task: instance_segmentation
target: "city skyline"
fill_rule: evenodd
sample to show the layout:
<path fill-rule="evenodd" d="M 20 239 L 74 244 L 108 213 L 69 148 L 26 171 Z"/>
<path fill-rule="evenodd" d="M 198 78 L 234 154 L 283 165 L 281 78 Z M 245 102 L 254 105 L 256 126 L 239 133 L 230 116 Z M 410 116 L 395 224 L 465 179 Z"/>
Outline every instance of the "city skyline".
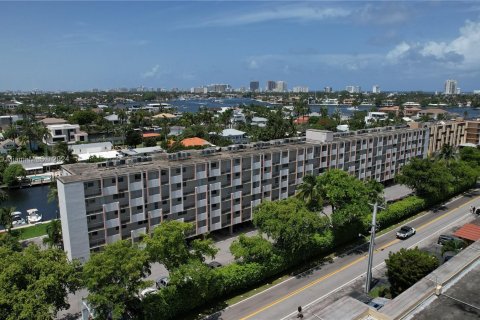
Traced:
<path fill-rule="evenodd" d="M 456 79 L 462 92 L 470 92 L 479 88 L 480 57 L 476 54 L 480 48 L 480 6 L 474 2 L 300 2 L 235 2 L 184 1 L 180 2 L 144 2 L 140 3 L 120 2 L 48 2 L 18 3 L 4 2 L 0 4 L 4 17 L 0 23 L 0 38 L 5 46 L 0 53 L 0 91 L 13 90 L 77 90 L 144 87 L 187 89 L 213 83 L 229 83 L 233 88 L 248 87 L 251 81 L 259 81 L 261 89 L 271 79 L 286 81 L 288 88 L 303 86 L 322 91 L 326 85 L 338 91 L 352 84 L 368 89 L 378 83 L 383 91 L 405 91 L 418 90 L 443 92 L 446 79 Z"/>

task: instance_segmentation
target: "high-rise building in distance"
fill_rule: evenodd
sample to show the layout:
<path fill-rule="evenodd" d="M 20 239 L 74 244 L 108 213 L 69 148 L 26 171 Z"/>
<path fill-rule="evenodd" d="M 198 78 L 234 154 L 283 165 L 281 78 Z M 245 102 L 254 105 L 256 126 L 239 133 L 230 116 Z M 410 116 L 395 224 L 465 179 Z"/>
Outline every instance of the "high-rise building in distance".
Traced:
<path fill-rule="evenodd" d="M 270 92 L 275 91 L 276 87 L 276 82 L 274 81 L 269 80 L 268 82 L 267 80 L 266 90 Z"/>
<path fill-rule="evenodd" d="M 276 81 L 276 85 L 275 89 L 277 89 L 274 91 L 281 92 L 287 92 L 287 83 L 284 81 Z"/>
<path fill-rule="evenodd" d="M 346 89 L 345 90 L 350 93 L 359 93 L 361 92 L 361 88 L 360 86 L 356 86 L 350 85 L 351 86 L 346 86 Z"/>
<path fill-rule="evenodd" d="M 250 92 L 259 92 L 260 87 L 259 82 L 260 81 L 251 81 L 250 84 Z"/>
<path fill-rule="evenodd" d="M 376 94 L 380 93 L 380 86 L 378 85 L 373 85 L 372 89 L 372 93 Z"/>
<path fill-rule="evenodd" d="M 327 93 L 332 93 L 333 91 L 332 87 L 328 86 L 324 87 L 324 92 Z"/>
<path fill-rule="evenodd" d="M 309 88 L 305 86 L 295 86 L 297 87 L 293 87 L 292 91 L 295 93 L 307 93 L 309 92 Z"/>
<path fill-rule="evenodd" d="M 449 79 L 445 81 L 445 88 L 444 93 L 448 95 L 458 94 L 457 93 L 457 82 L 458 81 Z"/>

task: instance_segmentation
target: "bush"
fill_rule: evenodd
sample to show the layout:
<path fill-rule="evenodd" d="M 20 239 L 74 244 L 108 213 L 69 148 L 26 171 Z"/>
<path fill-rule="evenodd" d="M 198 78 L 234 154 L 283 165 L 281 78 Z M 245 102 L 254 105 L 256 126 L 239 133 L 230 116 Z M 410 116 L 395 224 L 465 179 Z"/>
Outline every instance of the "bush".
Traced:
<path fill-rule="evenodd" d="M 416 214 L 421 211 L 427 208 L 428 204 L 426 200 L 417 196 L 411 196 L 404 199 L 391 204 L 384 210 L 380 211 L 377 217 L 377 222 L 381 228 L 385 228 L 396 223 Z M 367 217 L 368 225 L 371 220 L 371 214 Z"/>

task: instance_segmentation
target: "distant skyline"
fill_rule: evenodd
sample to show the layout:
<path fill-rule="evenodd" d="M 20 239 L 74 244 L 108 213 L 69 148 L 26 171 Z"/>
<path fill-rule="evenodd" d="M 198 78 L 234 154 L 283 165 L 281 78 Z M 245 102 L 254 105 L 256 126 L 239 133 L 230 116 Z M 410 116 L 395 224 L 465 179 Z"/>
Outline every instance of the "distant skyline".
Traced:
<path fill-rule="evenodd" d="M 446 79 L 455 79 L 463 92 L 480 89 L 480 3 L 476 1 L 458 1 L 340 2 L 307 1 L 303 2 L 273 1 L 79 2 L 35 2 L 0 2 L 0 40 L 2 44 L 0 52 L 0 91 L 13 90 L 80 90 L 145 87 L 186 89 L 213 83 L 229 83 L 233 88 L 248 87 L 251 80 L 258 80 L 262 89 L 268 80 L 282 80 L 287 82 L 289 90 L 296 86 L 307 86 L 312 90 L 321 90 L 328 85 L 336 91 L 343 90 L 348 85 L 357 85 L 367 92 L 377 83 L 383 91 L 443 91 Z"/>

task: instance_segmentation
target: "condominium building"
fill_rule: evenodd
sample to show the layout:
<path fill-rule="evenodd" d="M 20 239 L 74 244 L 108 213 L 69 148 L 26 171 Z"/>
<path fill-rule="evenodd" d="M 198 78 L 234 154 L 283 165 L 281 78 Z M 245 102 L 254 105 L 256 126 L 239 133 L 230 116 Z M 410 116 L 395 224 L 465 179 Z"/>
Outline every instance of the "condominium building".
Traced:
<path fill-rule="evenodd" d="M 378 94 L 382 91 L 380 91 L 380 86 L 378 85 L 373 85 L 372 88 L 372 93 L 374 94 Z"/>
<path fill-rule="evenodd" d="M 343 133 L 334 133 L 329 131 L 307 130 L 306 137 L 280 140 L 216 149 L 156 155 L 152 157 L 131 158 L 96 164 L 83 163 L 62 166 L 62 175 L 57 181 L 64 246 L 70 258 L 88 259 L 90 253 L 99 250 L 106 244 L 123 239 L 139 240 L 143 234 L 149 234 L 155 226 L 166 220 L 178 220 L 194 223 L 193 236 L 229 227 L 252 220 L 252 209 L 264 200 L 284 199 L 295 194 L 296 188 L 306 174 L 318 175 L 329 169 L 336 168 L 342 169 L 361 179 L 372 178 L 382 182 L 391 180 L 404 164 L 414 157 L 426 157 L 430 133 L 428 125 L 415 128 L 403 127 L 399 128 L 389 127 Z"/>
<path fill-rule="evenodd" d="M 267 80 L 266 91 L 267 91 L 271 92 L 276 90 L 276 82 L 274 81 L 269 80 L 268 82 Z"/>
<path fill-rule="evenodd" d="M 446 80 L 445 83 L 445 88 L 444 93 L 448 95 L 452 95 L 457 94 L 457 81 L 455 80 Z"/>
<path fill-rule="evenodd" d="M 284 81 L 276 81 L 275 87 L 275 91 L 278 92 L 287 92 L 287 83 Z"/>
<path fill-rule="evenodd" d="M 416 128 L 425 127 L 429 127 L 429 138 L 428 149 L 426 155 L 431 156 L 440 151 L 444 145 L 458 146 L 466 142 L 467 134 L 467 125 L 470 121 L 467 122 L 463 121 L 453 121 L 443 122 L 444 121 L 433 124 L 427 123 L 411 123 L 410 126 Z M 473 127 L 473 123 L 469 126 Z"/>
<path fill-rule="evenodd" d="M 351 86 L 346 86 L 346 89 L 345 90 L 350 93 L 359 93 L 361 92 L 361 88 L 360 86 L 356 86 L 350 85 Z"/>
<path fill-rule="evenodd" d="M 251 81 L 249 86 L 250 92 L 259 92 L 260 90 L 260 86 L 259 81 Z"/>

